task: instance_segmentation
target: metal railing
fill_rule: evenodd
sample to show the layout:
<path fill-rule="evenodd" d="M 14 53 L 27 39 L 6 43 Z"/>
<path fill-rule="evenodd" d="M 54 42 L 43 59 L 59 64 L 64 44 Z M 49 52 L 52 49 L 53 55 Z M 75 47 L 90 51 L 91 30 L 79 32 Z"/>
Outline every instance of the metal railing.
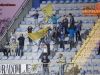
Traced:
<path fill-rule="evenodd" d="M 21 12 L 30 0 L 24 0 L 24 1 L 15 14 L 10 21 L 8 26 L 4 32 L 0 39 L 0 43 L 1 41 L 5 36 L 8 32 L 8 31 L 13 24 L 14 23 Z"/>

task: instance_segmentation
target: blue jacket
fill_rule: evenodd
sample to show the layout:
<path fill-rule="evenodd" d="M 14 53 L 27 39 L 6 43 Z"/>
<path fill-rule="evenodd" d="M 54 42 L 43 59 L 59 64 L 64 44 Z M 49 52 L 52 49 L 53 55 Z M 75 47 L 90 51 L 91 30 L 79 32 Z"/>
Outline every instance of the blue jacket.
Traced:
<path fill-rule="evenodd" d="M 60 34 L 60 39 L 63 40 L 65 39 L 65 35 L 64 34 Z"/>
<path fill-rule="evenodd" d="M 56 28 L 60 30 L 60 32 L 63 31 L 63 27 L 64 26 L 60 25 Z"/>
<path fill-rule="evenodd" d="M 38 19 L 39 14 L 35 14 L 33 15 L 34 19 Z"/>
<path fill-rule="evenodd" d="M 51 16 L 48 17 L 51 18 L 51 19 L 53 23 L 53 24 L 57 24 L 57 20 L 61 17 L 55 18 L 54 18 Z"/>
<path fill-rule="evenodd" d="M 70 29 L 68 30 L 67 28 L 67 32 L 69 32 L 70 36 L 68 37 L 73 38 L 74 38 L 74 33 L 75 33 L 77 32 L 72 29 Z"/>

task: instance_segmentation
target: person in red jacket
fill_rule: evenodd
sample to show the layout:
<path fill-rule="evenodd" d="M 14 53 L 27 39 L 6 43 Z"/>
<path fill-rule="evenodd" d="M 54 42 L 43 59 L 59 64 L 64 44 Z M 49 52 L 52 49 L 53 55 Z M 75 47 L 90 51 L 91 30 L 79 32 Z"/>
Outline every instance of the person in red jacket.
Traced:
<path fill-rule="evenodd" d="M 100 43 L 99 41 L 99 45 L 98 56 L 100 53 Z"/>

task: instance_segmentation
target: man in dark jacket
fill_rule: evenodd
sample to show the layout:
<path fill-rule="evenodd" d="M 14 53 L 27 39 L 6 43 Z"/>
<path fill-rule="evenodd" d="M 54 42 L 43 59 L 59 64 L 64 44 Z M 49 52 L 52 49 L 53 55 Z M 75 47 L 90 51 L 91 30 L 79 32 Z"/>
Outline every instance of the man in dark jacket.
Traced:
<path fill-rule="evenodd" d="M 67 15 L 64 15 L 64 19 L 62 20 L 62 24 L 65 30 L 65 34 L 69 34 L 68 33 L 66 30 L 68 27 L 68 20 L 66 16 Z"/>
<path fill-rule="evenodd" d="M 19 41 L 19 49 L 18 49 L 18 56 L 20 56 L 20 54 L 21 54 L 21 56 L 23 56 L 24 40 L 26 39 L 23 37 L 23 34 L 20 34 L 20 37 L 18 38 L 18 41 Z M 20 53 L 21 52 L 21 53 Z"/>
<path fill-rule="evenodd" d="M 69 13 L 70 19 L 70 27 L 74 29 L 74 16 L 73 18 L 72 13 Z"/>
<path fill-rule="evenodd" d="M 27 27 L 28 33 L 32 33 L 32 31 L 33 27 L 29 26 L 28 29 Z M 32 41 L 30 37 L 29 39 L 29 43 L 32 43 Z"/>

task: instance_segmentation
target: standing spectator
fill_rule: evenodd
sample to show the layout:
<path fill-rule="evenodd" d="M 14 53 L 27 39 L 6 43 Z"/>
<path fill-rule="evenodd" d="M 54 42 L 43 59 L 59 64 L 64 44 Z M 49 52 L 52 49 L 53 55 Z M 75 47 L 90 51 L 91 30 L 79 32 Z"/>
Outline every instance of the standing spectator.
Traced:
<path fill-rule="evenodd" d="M 74 29 L 74 16 L 73 18 L 72 13 L 69 13 L 70 19 L 70 27 Z"/>
<path fill-rule="evenodd" d="M 42 71 L 43 69 L 42 74 L 43 75 L 49 75 L 49 68 L 50 60 L 46 57 L 48 56 L 44 55 L 41 61 Z"/>
<path fill-rule="evenodd" d="M 4 55 L 8 56 L 8 54 L 9 52 L 11 56 L 10 49 L 10 45 L 8 41 L 7 40 L 4 46 Z"/>
<path fill-rule="evenodd" d="M 100 54 L 100 40 L 99 42 L 99 46 L 98 55 Z"/>
<path fill-rule="evenodd" d="M 11 46 L 11 55 L 15 56 L 16 55 L 17 56 L 18 49 L 18 45 L 16 41 L 17 40 L 13 40 Z"/>
<path fill-rule="evenodd" d="M 76 43 L 78 40 L 81 41 L 80 30 L 81 32 L 81 27 L 78 22 L 77 22 L 75 26 L 76 34 Z"/>
<path fill-rule="evenodd" d="M 64 42 L 65 36 L 63 32 L 61 32 L 60 37 L 60 48 L 63 48 L 64 50 Z"/>
<path fill-rule="evenodd" d="M 56 28 L 61 32 L 63 32 L 63 27 L 61 23 L 62 22 L 58 22 L 59 26 Z"/>
<path fill-rule="evenodd" d="M 32 33 L 32 31 L 33 27 L 29 26 L 28 29 L 27 27 L 28 33 Z M 30 37 L 29 39 L 29 43 L 32 43 L 32 41 Z"/>
<path fill-rule="evenodd" d="M 15 29 L 13 28 L 11 32 L 11 33 L 10 44 L 14 38 L 16 41 L 16 38 Z"/>
<path fill-rule="evenodd" d="M 57 63 L 60 63 L 59 71 L 60 75 L 64 75 L 64 66 L 66 62 L 65 57 L 64 58 L 62 54 L 57 55 L 59 56 L 59 61 L 58 59 Z"/>
<path fill-rule="evenodd" d="M 56 15 L 52 15 L 54 16 L 49 16 L 49 18 L 51 18 L 53 25 L 53 27 L 57 27 L 57 21 L 60 17 L 57 18 Z"/>
<path fill-rule="evenodd" d="M 55 26 L 53 29 L 53 31 L 52 40 L 56 43 L 54 44 L 58 44 L 59 38 L 59 34 Z"/>
<path fill-rule="evenodd" d="M 38 18 L 39 14 L 37 9 L 36 11 L 37 12 L 30 17 L 34 17 L 35 28 L 36 27 L 38 27 Z"/>
<path fill-rule="evenodd" d="M 69 36 L 70 46 L 71 49 L 72 44 L 74 47 L 74 36 L 75 30 L 74 29 L 70 27 L 70 28 L 66 30 L 69 32 Z"/>
<path fill-rule="evenodd" d="M 18 38 L 19 44 L 18 52 L 18 56 L 23 56 L 23 52 L 24 44 L 25 37 L 24 39 L 23 34 L 20 34 L 20 37 Z"/>
<path fill-rule="evenodd" d="M 65 30 L 65 34 L 68 35 L 68 32 L 66 30 L 68 27 L 68 20 L 66 16 L 67 15 L 64 15 L 64 19 L 62 20 L 62 24 Z"/>
<path fill-rule="evenodd" d="M 44 42 L 46 43 L 47 47 L 48 55 L 50 55 L 50 43 L 52 35 L 50 34 L 49 30 L 46 32 L 46 36 L 44 36 Z"/>

